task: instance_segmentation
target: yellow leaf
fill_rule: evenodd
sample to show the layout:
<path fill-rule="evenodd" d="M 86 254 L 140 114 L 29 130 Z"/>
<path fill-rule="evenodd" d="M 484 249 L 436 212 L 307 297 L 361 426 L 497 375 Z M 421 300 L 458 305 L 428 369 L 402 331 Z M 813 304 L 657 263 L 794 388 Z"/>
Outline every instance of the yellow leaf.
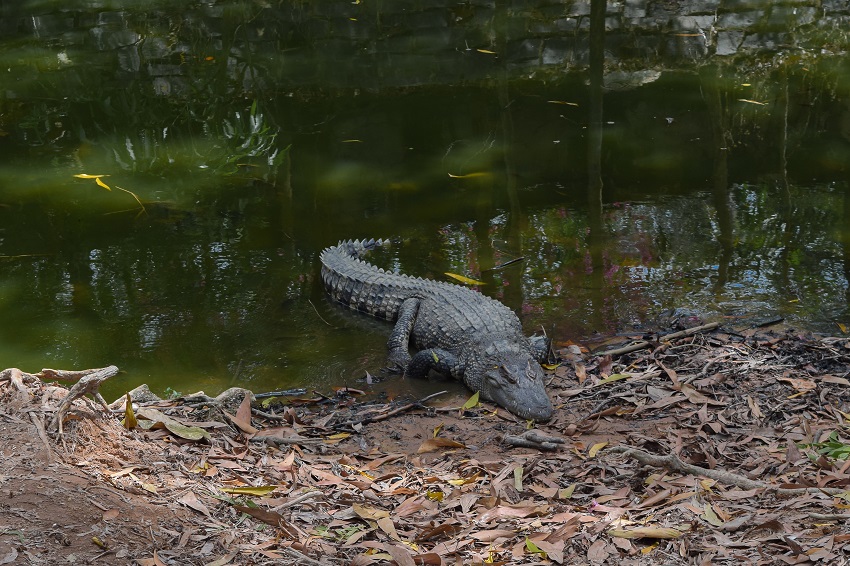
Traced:
<path fill-rule="evenodd" d="M 481 392 L 477 391 L 462 405 L 461 410 L 462 411 L 468 410 L 476 406 L 479 402 L 480 393 Z"/>
<path fill-rule="evenodd" d="M 98 537 L 97 536 L 93 536 L 92 538 L 92 542 L 98 546 L 104 549 L 107 549 L 108 547 L 109 546 Z"/>
<path fill-rule="evenodd" d="M 599 381 L 595 386 L 603 385 L 624 379 L 632 377 L 632 374 L 618 373 L 617 374 L 613 374 Z"/>
<path fill-rule="evenodd" d="M 103 177 L 110 176 L 108 175 L 101 175 L 81 174 L 77 174 L 73 175 L 75 178 L 86 179 L 97 179 Z"/>
<path fill-rule="evenodd" d="M 594 444 L 590 449 L 588 453 L 588 457 L 592 458 L 596 456 L 599 451 L 603 448 L 608 445 L 608 441 Z"/>
<path fill-rule="evenodd" d="M 546 363 L 540 365 L 545 369 L 551 371 L 557 369 L 562 364 L 558 363 L 550 364 L 544 364 Z"/>
<path fill-rule="evenodd" d="M 100 177 L 97 177 L 95 180 L 98 185 L 106 189 L 107 190 L 111 191 L 111 188 L 106 184 L 102 181 L 101 181 Z"/>
<path fill-rule="evenodd" d="M 476 482 L 481 478 L 481 472 L 477 472 L 477 473 L 471 476 L 464 478 L 454 479 L 448 480 L 448 483 L 455 486 L 461 486 Z"/>
<path fill-rule="evenodd" d="M 533 542 L 526 536 L 525 543 L 526 549 L 531 553 L 538 555 L 540 558 L 545 559 L 547 556 L 546 552 L 541 549 Z"/>
<path fill-rule="evenodd" d="M 459 281 L 469 285 L 484 285 L 487 283 L 473 279 L 460 275 L 448 272 L 445 272 L 445 276 L 446 275 Z"/>
<path fill-rule="evenodd" d="M 847 333 L 847 327 L 845 324 L 841 323 L 837 323 L 838 326 L 842 333 Z"/>
<path fill-rule="evenodd" d="M 558 489 L 557 497 L 560 499 L 567 499 L 571 498 L 577 485 L 574 483 L 565 488 Z"/>
<path fill-rule="evenodd" d="M 762 102 L 746 99 L 738 99 L 738 101 L 757 105 L 766 106 L 767 104 Z"/>
<path fill-rule="evenodd" d="M 132 405 L 132 401 L 129 393 L 126 393 L 126 400 L 125 417 L 123 423 L 126 429 L 131 430 L 138 426 L 138 421 L 136 420 Z"/>
<path fill-rule="evenodd" d="M 152 484 L 143 482 L 133 473 L 129 473 L 128 476 L 135 481 L 140 484 L 143 489 L 149 492 L 154 494 L 158 494 L 156 486 Z"/>
<path fill-rule="evenodd" d="M 351 436 L 351 433 L 340 432 L 342 433 L 337 433 L 323 438 L 324 442 L 328 444 L 335 444 Z"/>
<path fill-rule="evenodd" d="M 279 487 L 276 485 L 265 485 L 263 486 L 249 486 L 229 488 L 225 487 L 221 488 L 223 492 L 236 495 L 244 495 L 265 496 Z"/>
<path fill-rule="evenodd" d="M 426 493 L 426 497 L 430 500 L 439 502 L 443 501 L 444 495 L 441 490 L 433 489 L 435 490 L 428 490 Z"/>
<path fill-rule="evenodd" d="M 478 52 L 486 54 L 496 54 L 496 52 L 484 49 L 477 49 Z"/>
<path fill-rule="evenodd" d="M 444 425 L 445 424 L 441 423 L 433 429 L 433 437 L 435 438 L 438 436 Z"/>
<path fill-rule="evenodd" d="M 632 529 L 612 529 L 608 531 L 609 535 L 615 537 L 629 539 L 647 538 L 654 539 L 669 539 L 681 537 L 682 533 L 680 530 L 674 528 L 652 527 L 639 527 Z"/>

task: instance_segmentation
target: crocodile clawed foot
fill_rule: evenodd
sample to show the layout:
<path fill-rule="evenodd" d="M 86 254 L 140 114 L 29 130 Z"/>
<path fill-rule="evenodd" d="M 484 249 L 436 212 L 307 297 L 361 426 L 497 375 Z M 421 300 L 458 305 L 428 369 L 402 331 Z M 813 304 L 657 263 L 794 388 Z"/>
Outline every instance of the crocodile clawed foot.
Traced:
<path fill-rule="evenodd" d="M 404 374 L 411 360 L 411 356 L 405 352 L 391 352 L 383 369 L 388 373 L 393 374 Z"/>

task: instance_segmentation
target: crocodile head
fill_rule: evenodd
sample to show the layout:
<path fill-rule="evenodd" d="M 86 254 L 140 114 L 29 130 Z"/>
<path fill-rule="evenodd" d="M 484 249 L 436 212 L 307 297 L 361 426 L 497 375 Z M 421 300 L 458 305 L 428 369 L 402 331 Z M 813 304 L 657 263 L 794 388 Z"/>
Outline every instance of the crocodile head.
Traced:
<path fill-rule="evenodd" d="M 482 398 L 493 402 L 505 408 L 518 417 L 538 421 L 545 421 L 551 418 L 554 408 L 545 390 L 543 369 L 533 356 L 519 344 L 507 342 L 496 342 L 485 349 L 483 359 L 468 365 L 465 374 L 465 381 L 470 388 L 478 389 Z"/>

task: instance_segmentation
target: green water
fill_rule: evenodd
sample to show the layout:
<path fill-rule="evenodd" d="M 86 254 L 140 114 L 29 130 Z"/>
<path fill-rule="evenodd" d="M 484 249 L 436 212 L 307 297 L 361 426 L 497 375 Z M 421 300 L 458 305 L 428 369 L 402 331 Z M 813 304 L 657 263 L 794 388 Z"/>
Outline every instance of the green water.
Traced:
<path fill-rule="evenodd" d="M 342 384 L 363 388 L 362 376 L 379 372 L 389 327 L 330 305 L 318 283 L 318 253 L 344 238 L 390 237 L 394 246 L 373 258 L 382 266 L 442 280 L 446 271 L 484 280 L 481 290 L 516 309 L 529 331 L 542 327 L 560 342 L 647 327 L 667 307 L 688 307 L 736 326 L 779 315 L 795 327 L 838 333 L 850 320 L 847 301 L 850 232 L 847 170 L 850 159 L 850 73 L 840 53 L 847 43 L 844 12 L 821 14 L 820 23 L 749 19 L 737 52 L 724 54 L 739 11 L 721 9 L 714 43 L 707 48 L 685 30 L 651 27 L 652 9 L 629 20 L 609 4 L 604 95 L 588 88 L 586 29 L 574 3 L 549 12 L 496 5 L 437 7 L 408 3 L 367 13 L 329 3 L 278 6 L 225 2 L 183 5 L 0 3 L 0 367 L 80 369 L 116 364 L 123 370 L 106 391 L 108 398 L 144 382 L 156 390 L 216 392 L 235 384 L 261 391 L 301 386 L 323 390 Z M 590 108 L 602 100 L 604 120 L 594 126 Z M 805 18 L 811 6 L 801 2 L 794 16 Z M 697 17 L 678 12 L 680 26 Z"/>

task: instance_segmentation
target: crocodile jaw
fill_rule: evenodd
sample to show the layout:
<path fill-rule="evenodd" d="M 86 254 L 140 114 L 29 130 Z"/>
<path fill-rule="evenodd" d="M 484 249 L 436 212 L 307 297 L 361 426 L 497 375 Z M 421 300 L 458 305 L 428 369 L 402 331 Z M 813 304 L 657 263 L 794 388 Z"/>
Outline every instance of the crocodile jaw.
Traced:
<path fill-rule="evenodd" d="M 544 374 L 540 364 L 529 356 L 519 355 L 503 361 L 498 365 L 492 365 L 485 370 L 480 382 L 481 396 L 505 408 L 518 417 L 536 421 L 545 421 L 551 419 L 554 409 L 544 386 Z"/>

